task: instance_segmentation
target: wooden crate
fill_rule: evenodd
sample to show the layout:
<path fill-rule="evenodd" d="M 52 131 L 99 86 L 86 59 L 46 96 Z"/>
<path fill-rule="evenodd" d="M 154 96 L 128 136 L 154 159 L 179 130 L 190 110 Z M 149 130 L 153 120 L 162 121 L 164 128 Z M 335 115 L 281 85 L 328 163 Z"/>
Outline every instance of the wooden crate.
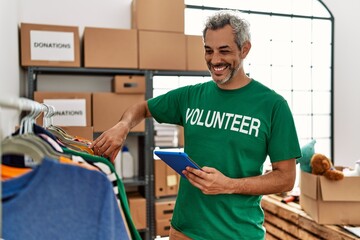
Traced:
<path fill-rule="evenodd" d="M 298 239 L 315 240 L 320 239 L 343 240 L 354 240 L 359 238 L 348 232 L 340 226 L 334 225 L 322 225 L 317 223 L 301 209 L 300 205 L 292 202 L 287 204 L 281 202 L 281 198 L 274 195 L 263 196 L 262 204 L 265 214 L 265 221 L 264 226 L 267 232 L 266 240 L 281 239 Z"/>

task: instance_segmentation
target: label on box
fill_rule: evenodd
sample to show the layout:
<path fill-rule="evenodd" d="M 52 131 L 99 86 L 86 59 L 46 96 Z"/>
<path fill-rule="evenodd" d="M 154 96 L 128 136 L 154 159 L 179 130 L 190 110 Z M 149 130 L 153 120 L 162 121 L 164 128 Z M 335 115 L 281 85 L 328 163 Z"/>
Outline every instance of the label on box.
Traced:
<path fill-rule="evenodd" d="M 44 99 L 43 102 L 48 105 L 55 107 L 55 113 L 53 117 L 52 116 L 53 121 L 53 125 L 62 126 L 86 126 L 86 99 Z"/>
<path fill-rule="evenodd" d="M 177 179 L 176 175 L 170 175 L 168 176 L 167 177 L 167 186 L 173 186 L 177 185 Z"/>
<path fill-rule="evenodd" d="M 75 50 L 74 32 L 63 32 L 45 31 L 41 31 L 31 30 L 30 33 L 30 56 L 31 60 L 38 61 L 75 61 Z"/>

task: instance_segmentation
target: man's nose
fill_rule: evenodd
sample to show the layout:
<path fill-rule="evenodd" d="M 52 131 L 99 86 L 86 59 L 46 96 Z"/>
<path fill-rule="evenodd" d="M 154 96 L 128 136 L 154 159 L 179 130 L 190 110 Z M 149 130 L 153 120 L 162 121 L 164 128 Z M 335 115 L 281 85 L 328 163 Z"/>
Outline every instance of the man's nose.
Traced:
<path fill-rule="evenodd" d="M 221 57 L 219 53 L 214 53 L 211 60 L 211 63 L 214 65 L 221 63 Z"/>

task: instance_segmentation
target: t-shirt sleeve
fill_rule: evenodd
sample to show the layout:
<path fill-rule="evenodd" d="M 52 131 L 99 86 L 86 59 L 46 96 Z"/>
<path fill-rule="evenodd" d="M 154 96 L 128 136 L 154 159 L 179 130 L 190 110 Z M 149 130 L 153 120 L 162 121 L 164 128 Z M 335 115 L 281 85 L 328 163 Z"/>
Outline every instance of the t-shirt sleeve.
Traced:
<path fill-rule="evenodd" d="M 160 123 L 166 123 L 173 124 L 182 125 L 182 113 L 181 109 L 183 108 L 186 103 L 186 94 L 189 87 L 184 87 L 176 89 L 170 91 L 165 94 L 159 96 L 148 100 L 148 104 L 149 110 L 156 121 Z"/>
<path fill-rule="evenodd" d="M 301 156 L 301 150 L 299 144 L 295 125 L 294 121 L 293 116 L 287 103 L 286 100 L 282 100 L 277 104 L 275 105 L 271 120 L 271 133 L 268 144 L 268 151 L 270 158 L 271 162 L 275 162 L 279 161 L 286 160 L 293 158 L 297 158 Z"/>

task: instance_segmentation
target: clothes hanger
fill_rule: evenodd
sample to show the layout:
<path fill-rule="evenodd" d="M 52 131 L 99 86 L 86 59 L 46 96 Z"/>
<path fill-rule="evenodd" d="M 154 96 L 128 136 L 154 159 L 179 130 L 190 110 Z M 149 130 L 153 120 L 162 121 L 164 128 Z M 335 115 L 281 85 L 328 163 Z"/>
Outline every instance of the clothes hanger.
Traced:
<path fill-rule="evenodd" d="M 64 154 L 56 151 L 44 140 L 33 132 L 33 126 L 37 117 L 43 112 L 47 110 L 44 107 L 38 104 L 32 104 L 31 107 L 30 113 L 21 119 L 19 133 L 18 135 L 8 137 L 2 142 L 2 146 L 6 151 L 3 152 L 3 154 L 11 154 L 28 155 L 33 158 L 36 163 L 41 163 L 44 157 L 48 157 L 55 160 L 59 160 L 60 157 L 70 158 L 69 155 Z"/>
<path fill-rule="evenodd" d="M 52 134 L 57 137 L 58 140 L 66 146 L 66 147 L 77 151 L 89 153 L 89 154 L 94 155 L 93 151 L 89 146 L 91 142 L 89 141 L 84 141 L 78 140 L 82 138 L 78 138 L 68 134 L 66 131 L 59 127 L 52 124 L 52 116 L 53 116 L 55 112 L 55 108 L 53 106 L 49 106 L 43 103 L 43 105 L 49 110 L 44 113 L 43 123 L 43 127 Z"/>
<path fill-rule="evenodd" d="M 24 131 L 25 127 L 24 125 L 27 120 L 34 114 L 34 106 L 31 106 L 30 114 L 26 115 L 21 121 L 19 135 L 14 136 L 10 136 L 4 139 L 1 143 L 2 152 L 0 153 L 3 155 L 8 154 L 27 155 L 31 157 L 36 163 L 41 163 L 43 158 L 46 156 L 44 151 L 41 146 L 37 142 L 30 140 L 25 139 L 22 131 Z M 22 106 L 25 105 L 25 102 L 20 102 L 23 100 L 19 100 L 20 109 L 22 109 Z"/>
<path fill-rule="evenodd" d="M 54 107 L 43 104 L 48 110 L 48 111 L 44 113 L 43 122 L 43 127 L 57 137 L 62 143 L 73 146 L 76 148 L 76 145 L 83 147 L 87 147 L 89 146 L 85 143 L 73 140 L 76 138 L 67 133 L 66 131 L 61 128 L 57 126 L 53 125 L 52 116 L 54 115 L 55 111 Z M 83 151 L 79 147 L 78 150 Z"/>
<path fill-rule="evenodd" d="M 35 163 L 40 164 L 42 161 L 46 156 L 46 154 L 41 150 L 37 144 L 35 144 L 31 141 L 26 141 L 22 138 L 14 137 L 10 137 L 12 138 L 7 138 L 2 141 L 1 145 L 2 151 L 2 155 L 9 154 L 23 155 L 27 155 L 31 157 Z"/>

